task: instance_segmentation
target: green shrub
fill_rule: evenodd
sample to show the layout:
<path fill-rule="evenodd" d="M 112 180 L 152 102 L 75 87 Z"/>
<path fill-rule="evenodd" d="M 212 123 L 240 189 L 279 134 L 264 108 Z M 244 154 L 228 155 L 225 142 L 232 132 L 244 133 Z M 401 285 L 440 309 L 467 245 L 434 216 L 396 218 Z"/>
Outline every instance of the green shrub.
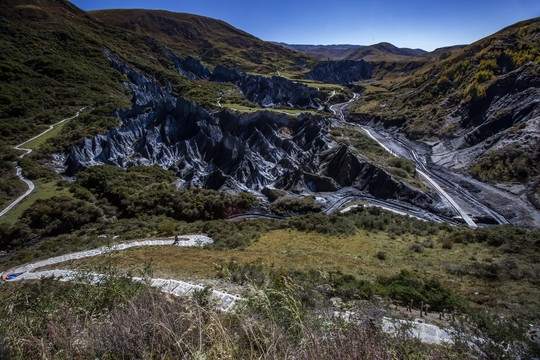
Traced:
<path fill-rule="evenodd" d="M 172 221 L 168 220 L 163 222 L 158 225 L 158 230 L 165 235 L 171 235 L 174 233 L 175 229 L 175 223 Z"/>
<path fill-rule="evenodd" d="M 286 192 L 278 189 L 265 188 L 262 190 L 262 194 L 266 196 L 270 202 L 273 202 L 278 199 L 278 198 L 283 196 L 286 195 Z"/>
<path fill-rule="evenodd" d="M 483 70 L 476 73 L 475 77 L 475 81 L 478 83 L 482 83 L 490 80 L 494 78 L 495 77 L 492 71 L 490 70 Z"/>
<path fill-rule="evenodd" d="M 310 196 L 299 199 L 297 198 L 290 198 L 278 200 L 273 203 L 270 207 L 273 212 L 279 215 L 294 214 L 303 214 L 311 212 L 318 212 L 322 209 L 322 204 L 316 202 L 314 196 Z"/>
<path fill-rule="evenodd" d="M 471 175 L 480 180 L 486 182 L 514 182 L 523 183 L 540 173 L 538 160 L 534 158 L 529 150 L 519 145 L 511 145 L 497 151 L 492 151 L 475 164 L 468 170 Z"/>
<path fill-rule="evenodd" d="M 452 291 L 445 287 L 435 278 L 425 280 L 415 276 L 403 269 L 398 275 L 389 277 L 381 277 L 376 281 L 379 286 L 377 291 L 381 294 L 387 296 L 392 299 L 401 301 L 408 304 L 411 300 L 418 305 L 422 302 L 425 304 L 429 304 L 430 308 L 436 311 L 462 309 L 464 308 L 464 302 L 451 292 Z"/>
<path fill-rule="evenodd" d="M 178 191 L 173 183 L 175 179 L 174 173 L 155 166 L 148 167 L 140 166 L 132 167 L 126 170 L 110 165 L 102 165 L 89 168 L 79 173 L 75 185 L 85 188 L 91 192 L 97 199 L 105 199 L 118 209 L 118 213 L 127 218 L 136 217 L 143 215 L 164 215 L 179 220 L 186 220 L 190 221 L 218 219 L 241 213 L 246 209 L 258 203 L 258 199 L 251 194 L 243 193 L 236 195 L 205 189 L 189 189 Z M 87 199 L 89 195 L 84 191 L 76 191 Z"/>
<path fill-rule="evenodd" d="M 289 219 L 285 225 L 299 231 L 308 232 L 314 232 L 326 235 L 351 235 L 356 233 L 356 228 L 354 222 L 349 217 L 340 215 L 307 214 L 309 215 L 296 216 Z"/>
<path fill-rule="evenodd" d="M 23 218 L 27 221 L 30 228 L 42 235 L 53 235 L 70 232 L 80 227 L 85 224 L 93 222 L 99 219 L 102 215 L 102 211 L 92 204 L 82 200 L 77 200 L 68 196 L 55 196 L 48 199 L 38 200 L 28 209 L 23 214 Z"/>
<path fill-rule="evenodd" d="M 486 94 L 485 88 L 481 85 L 476 81 L 476 80 L 466 87 L 463 93 L 463 97 L 465 101 L 478 100 L 483 98 Z"/>

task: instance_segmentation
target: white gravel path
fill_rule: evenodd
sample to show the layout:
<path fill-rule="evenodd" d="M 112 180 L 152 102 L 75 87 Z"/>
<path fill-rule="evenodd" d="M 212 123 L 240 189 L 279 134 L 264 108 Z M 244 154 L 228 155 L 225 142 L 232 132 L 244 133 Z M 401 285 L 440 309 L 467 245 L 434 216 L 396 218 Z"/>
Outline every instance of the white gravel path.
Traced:
<path fill-rule="evenodd" d="M 89 273 L 70 270 L 54 269 L 56 270 L 50 270 L 31 272 L 25 272 L 9 282 L 25 280 L 37 280 L 51 277 L 63 282 L 76 281 L 84 281 L 92 284 L 96 284 L 106 278 L 106 274 Z M 195 291 L 204 289 L 203 285 L 172 279 L 164 279 L 158 278 L 146 279 L 139 277 L 133 277 L 132 280 L 141 282 L 148 281 L 150 286 L 160 288 L 163 292 L 177 296 L 187 295 Z M 221 291 L 213 290 L 211 295 L 220 302 L 219 308 L 224 311 L 230 311 L 235 306 L 237 302 L 242 300 L 241 297 L 229 294 Z"/>
<path fill-rule="evenodd" d="M 43 267 L 60 263 L 71 260 L 101 255 L 109 252 L 123 250 L 134 247 L 145 246 L 155 246 L 172 245 L 174 240 L 170 240 L 145 240 L 126 243 L 122 243 L 110 246 L 106 246 L 96 249 L 63 255 L 32 263 L 24 265 L 9 271 L 9 273 L 21 273 L 30 272 L 36 269 Z M 189 247 L 198 246 L 202 246 L 213 243 L 213 239 L 203 235 L 184 235 L 179 236 L 180 242 L 174 246 L 185 246 Z M 4 274 L 1 272 L 0 276 Z"/>
<path fill-rule="evenodd" d="M 0 213 L 0 217 L 4 215 L 9 211 L 16 205 L 30 194 L 35 188 L 34 183 L 30 180 L 22 176 L 22 168 L 18 164 L 18 162 L 13 162 L 16 169 L 16 174 L 21 180 L 27 184 L 28 188 L 26 192 L 11 203 L 4 209 Z M 40 137 L 50 131 L 56 126 L 74 118 L 78 117 L 80 113 L 85 108 L 81 108 L 75 115 L 69 118 L 64 119 L 54 124 L 50 125 L 48 129 L 37 135 L 33 137 L 14 147 L 15 150 L 25 151 L 25 153 L 19 156 L 20 159 L 24 158 L 24 157 L 32 152 L 32 149 L 24 148 L 22 146 Z"/>
<path fill-rule="evenodd" d="M 36 280 L 51 277 L 61 281 L 84 281 L 94 285 L 106 278 L 105 274 L 90 273 L 71 270 L 59 269 L 39 271 L 34 271 L 42 267 L 56 264 L 71 260 L 101 255 L 114 251 L 119 251 L 134 247 L 147 246 L 173 246 L 173 239 L 168 240 L 145 240 L 106 246 L 97 249 L 68 254 L 28 264 L 6 272 L 7 273 L 22 273 L 9 281 Z M 400 326 L 405 326 L 411 336 L 419 338 L 422 342 L 432 344 L 453 343 L 452 336 L 445 330 L 434 325 L 403 320 L 395 320 L 388 318 L 383 318 L 382 330 L 388 333 L 395 333 Z M 166 279 L 158 278 L 146 279 L 139 277 L 133 277 L 133 281 L 148 281 L 150 286 L 159 288 L 166 293 L 177 296 L 187 295 L 204 289 L 204 285 L 191 283 L 173 279 Z M 219 308 L 224 311 L 231 311 L 237 303 L 245 299 L 238 296 L 219 291 L 213 289 L 212 296 L 221 303 Z M 213 243 L 213 238 L 202 235 L 193 234 L 179 236 L 180 240 L 175 246 L 202 246 Z M 345 318 L 351 318 L 349 313 Z M 338 314 L 341 318 L 345 314 Z M 0 272 L 0 277 L 4 274 Z"/>
<path fill-rule="evenodd" d="M 411 321 L 400 319 L 393 319 L 386 317 L 383 318 L 382 328 L 383 332 L 391 334 L 395 333 L 401 330 L 406 331 L 411 336 L 419 339 L 422 343 L 442 345 L 443 343 L 450 344 L 454 344 L 453 335 L 444 329 L 442 329 L 435 325 L 426 323 L 419 319 Z"/>
<path fill-rule="evenodd" d="M 94 284 L 102 280 L 107 275 L 101 274 L 80 272 L 72 270 L 63 270 L 59 269 L 40 271 L 34 271 L 40 268 L 72 260 L 101 255 L 114 251 L 119 251 L 134 247 L 147 246 L 158 246 L 173 245 L 173 239 L 168 240 L 145 240 L 106 246 L 96 249 L 63 255 L 29 264 L 7 271 L 6 273 L 22 273 L 14 279 L 7 281 L 35 280 L 43 278 L 52 277 L 61 281 L 74 281 L 78 279 L 86 279 L 89 283 Z M 149 279 L 150 286 L 161 288 L 162 291 L 177 296 L 188 294 L 196 290 L 203 290 L 205 286 L 173 279 L 166 279 L 157 278 Z M 213 239 L 207 236 L 194 234 L 195 235 L 185 235 L 179 236 L 179 241 L 175 246 L 191 247 L 198 246 L 202 246 L 213 243 Z M 221 304 L 220 308 L 225 311 L 230 311 L 241 298 L 221 291 L 213 290 L 212 294 Z M 138 277 L 134 277 L 134 281 L 145 281 L 145 279 Z M 4 273 L 0 273 L 1 278 Z"/>

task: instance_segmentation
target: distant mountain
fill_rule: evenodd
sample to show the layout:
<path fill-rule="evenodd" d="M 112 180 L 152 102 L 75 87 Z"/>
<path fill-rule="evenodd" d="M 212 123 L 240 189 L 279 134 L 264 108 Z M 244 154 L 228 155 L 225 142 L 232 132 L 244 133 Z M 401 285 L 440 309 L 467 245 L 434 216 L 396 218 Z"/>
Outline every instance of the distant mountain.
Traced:
<path fill-rule="evenodd" d="M 352 60 L 358 60 L 363 59 L 367 61 L 384 61 L 403 60 L 426 53 L 427 52 L 421 49 L 399 48 L 389 43 L 383 42 L 361 48 L 359 48 L 352 53 L 345 59 Z"/>
<path fill-rule="evenodd" d="M 342 44 L 340 45 L 310 45 L 292 44 L 288 44 L 281 42 L 274 42 L 274 44 L 279 45 L 292 50 L 297 51 L 306 55 L 316 58 L 320 60 L 340 60 L 344 59 L 355 51 L 357 49 L 365 46 L 359 45 Z"/>
<path fill-rule="evenodd" d="M 534 199 L 540 191 L 540 136 L 538 132 L 540 121 L 540 17 L 517 23 L 470 45 L 438 49 L 418 57 L 427 60 L 425 65 L 410 72 L 399 73 L 393 69 L 391 87 L 387 76 L 381 83 L 374 82 L 365 88 L 364 96 L 351 108 L 351 116 L 364 120 L 373 120 L 396 124 L 411 138 L 440 141 L 433 148 L 433 161 L 446 167 L 468 172 L 480 180 L 496 183 L 526 183 L 529 198 Z M 534 200 L 537 204 L 540 209 L 540 201 Z"/>
<path fill-rule="evenodd" d="M 363 59 L 367 61 L 389 61 L 406 60 L 419 55 L 425 54 L 426 51 L 419 49 L 399 48 L 389 43 L 382 43 L 368 46 L 358 45 L 350 45 L 346 44 L 338 45 L 294 45 L 283 43 L 275 43 L 287 48 L 321 60 L 358 60 Z"/>
<path fill-rule="evenodd" d="M 88 12 L 92 17 L 107 25 L 117 27 L 151 37 L 163 43 L 183 56 L 194 56 L 211 65 L 221 65 L 244 71 L 267 73 L 273 72 L 277 69 L 296 67 L 309 63 L 313 63 L 314 59 L 269 42 L 263 41 L 220 20 L 196 15 L 157 10 L 127 9 L 119 9 L 115 10 L 101 10 Z"/>
<path fill-rule="evenodd" d="M 451 46 L 438 48 L 430 52 L 427 52 L 421 55 L 420 56 L 420 57 L 431 60 L 443 60 L 449 57 L 455 53 L 459 51 L 468 46 L 469 45 L 453 45 L 455 46 Z"/>

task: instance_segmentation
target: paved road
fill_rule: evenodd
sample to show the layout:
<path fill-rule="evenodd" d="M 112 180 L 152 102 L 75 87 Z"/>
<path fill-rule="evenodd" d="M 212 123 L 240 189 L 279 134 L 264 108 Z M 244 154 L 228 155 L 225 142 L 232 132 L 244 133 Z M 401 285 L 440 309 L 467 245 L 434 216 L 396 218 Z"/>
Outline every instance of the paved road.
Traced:
<path fill-rule="evenodd" d="M 76 281 L 91 284 L 96 284 L 104 280 L 108 276 L 104 274 L 83 272 L 72 270 L 61 269 L 34 271 L 42 267 L 67 261 L 105 254 L 109 252 L 123 250 L 134 247 L 147 246 L 173 246 L 172 238 L 167 240 L 147 240 L 122 243 L 107 247 L 64 255 L 22 266 L 5 273 L 22 273 L 8 282 L 27 280 L 37 280 L 51 277 L 64 282 Z M 168 279 L 156 278 L 146 279 L 139 277 L 133 277 L 133 281 L 146 282 L 151 286 L 159 288 L 163 292 L 177 296 L 185 295 L 205 289 L 204 285 L 192 283 L 174 279 Z M 408 330 L 413 337 L 418 337 L 422 342 L 439 344 L 443 342 L 452 342 L 448 333 L 434 325 L 422 324 L 416 324 Z M 243 301 L 244 298 L 221 291 L 213 290 L 211 295 L 220 303 L 219 308 L 227 312 L 233 309 L 237 303 Z M 203 235 L 181 235 L 181 240 L 174 246 L 202 246 L 213 243 L 213 239 Z M 387 318 L 383 320 L 383 331 L 390 333 L 396 333 L 396 326 L 393 320 Z M 341 318 L 352 318 L 345 313 L 337 313 Z M 401 323 L 406 320 L 396 320 Z M 0 272 L 0 277 L 4 274 Z"/>
<path fill-rule="evenodd" d="M 173 239 L 167 240 L 147 240 L 122 243 L 111 246 L 106 246 L 96 249 L 63 255 L 24 265 L 14 269 L 4 272 L 7 274 L 21 274 L 13 279 L 7 281 L 35 280 L 48 277 L 52 277 L 61 281 L 86 281 L 91 284 L 97 283 L 105 278 L 105 274 L 88 273 L 71 270 L 58 269 L 39 271 L 37 269 L 47 266 L 58 264 L 63 262 L 101 255 L 111 252 L 123 250 L 134 247 L 147 246 L 173 246 L 173 243 Z M 203 285 L 191 283 L 173 279 L 163 279 L 159 278 L 145 279 L 138 277 L 134 277 L 133 280 L 138 281 L 149 281 L 150 286 L 159 288 L 164 292 L 178 296 L 195 291 L 204 289 Z M 213 239 L 203 235 L 182 235 L 179 242 L 175 246 L 183 246 L 187 247 L 202 246 L 213 243 Z M 220 303 L 220 308 L 225 311 L 230 311 L 238 301 L 242 299 L 238 296 L 215 290 L 211 293 Z M 5 273 L 0 273 L 1 277 Z"/>
<path fill-rule="evenodd" d="M 429 174 L 429 170 L 424 163 L 419 158 L 415 151 L 409 147 L 405 147 L 405 150 L 410 154 L 411 160 L 415 163 L 418 174 L 422 176 L 437 192 L 447 200 L 456 211 L 471 228 L 476 228 L 477 226 L 475 222 L 471 218 L 454 200 Z M 339 117 L 342 122 L 346 122 L 343 110 L 347 108 L 359 95 L 355 93 L 352 99 L 345 103 L 337 104 L 332 106 L 331 109 Z M 396 153 L 386 146 L 375 136 L 371 132 L 368 128 L 361 126 L 368 136 L 375 140 L 382 147 L 393 155 L 398 156 Z"/>
<path fill-rule="evenodd" d="M 26 192 L 11 203 L 3 210 L 0 213 L 0 218 L 4 215 L 9 211 L 16 205 L 30 194 L 35 188 L 35 186 L 32 181 L 22 176 L 22 169 L 17 162 L 13 162 L 16 169 L 16 174 L 21 180 L 27 184 L 28 188 Z M 48 129 L 28 140 L 14 147 L 15 150 L 25 151 L 26 152 L 18 157 L 21 159 L 32 152 L 32 149 L 24 148 L 22 146 L 42 136 L 52 130 L 56 126 L 74 118 L 78 117 L 80 113 L 85 108 L 81 108 L 75 115 L 69 118 L 64 119 L 56 123 L 51 125 Z"/>

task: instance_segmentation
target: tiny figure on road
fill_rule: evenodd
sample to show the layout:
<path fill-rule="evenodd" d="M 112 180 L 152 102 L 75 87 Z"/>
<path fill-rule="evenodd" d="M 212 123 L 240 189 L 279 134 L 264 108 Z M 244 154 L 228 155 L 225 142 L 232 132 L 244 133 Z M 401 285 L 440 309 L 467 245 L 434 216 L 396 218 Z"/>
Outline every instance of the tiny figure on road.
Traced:
<path fill-rule="evenodd" d="M 179 240 L 178 235 L 177 236 L 176 234 L 175 239 L 172 245 L 177 245 Z"/>

